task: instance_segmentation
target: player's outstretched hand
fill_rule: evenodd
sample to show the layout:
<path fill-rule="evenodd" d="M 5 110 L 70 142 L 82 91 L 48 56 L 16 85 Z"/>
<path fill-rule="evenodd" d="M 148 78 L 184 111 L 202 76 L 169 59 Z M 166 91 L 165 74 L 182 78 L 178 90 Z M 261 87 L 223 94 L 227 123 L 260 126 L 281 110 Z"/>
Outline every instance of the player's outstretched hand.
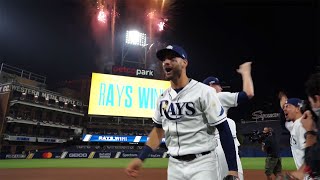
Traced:
<path fill-rule="evenodd" d="M 278 94 L 278 97 L 280 101 L 280 107 L 283 109 L 286 102 L 288 98 L 286 94 L 282 91 L 281 90 Z"/>
<path fill-rule="evenodd" d="M 279 99 L 286 98 L 287 98 L 287 94 L 286 96 L 285 92 L 281 91 L 278 93 L 278 97 Z"/>
<path fill-rule="evenodd" d="M 303 117 L 302 115 L 303 119 L 302 117 L 301 122 L 306 131 L 311 131 L 317 128 L 316 127 L 316 126 L 313 120 L 313 117 L 310 111 L 308 109 L 305 113 L 304 111 Z"/>
<path fill-rule="evenodd" d="M 251 73 L 251 66 L 252 62 L 246 62 L 242 64 L 239 66 L 239 70 L 238 68 L 237 71 L 239 74 Z"/>
<path fill-rule="evenodd" d="M 137 158 L 134 159 L 130 162 L 125 170 L 126 174 L 131 177 L 134 177 L 135 178 L 139 176 L 139 171 L 141 168 L 143 163 L 141 159 Z"/>

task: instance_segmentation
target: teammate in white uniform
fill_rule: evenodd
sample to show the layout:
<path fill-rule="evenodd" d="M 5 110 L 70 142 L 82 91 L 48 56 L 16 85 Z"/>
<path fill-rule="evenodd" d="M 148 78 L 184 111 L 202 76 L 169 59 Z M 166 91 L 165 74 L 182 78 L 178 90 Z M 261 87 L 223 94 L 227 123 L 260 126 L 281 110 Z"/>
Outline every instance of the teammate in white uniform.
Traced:
<path fill-rule="evenodd" d="M 222 105 L 226 112 L 230 109 L 229 108 L 238 106 L 239 103 L 246 102 L 254 96 L 254 88 L 252 79 L 251 74 L 251 62 L 247 62 L 239 66 L 241 67 L 236 71 L 241 74 L 243 82 L 243 91 L 234 93 L 228 92 L 220 92 L 224 89 L 220 86 L 220 82 L 218 78 L 212 76 L 205 79 L 203 83 L 208 85 L 215 89 L 218 94 L 218 97 Z M 219 168 L 220 172 L 218 176 L 221 178 L 226 176 L 228 172 L 228 167 L 226 161 L 224 152 L 221 146 L 221 143 L 219 134 L 216 130 L 214 137 L 218 141 L 218 146 L 215 151 L 218 157 L 219 164 Z M 232 119 L 228 118 L 227 120 L 233 136 L 237 155 L 238 174 L 240 179 L 243 180 L 243 171 L 242 166 L 238 152 L 238 147 L 240 144 L 237 138 L 236 131 L 236 124 Z"/>
<path fill-rule="evenodd" d="M 320 155 L 319 151 L 320 147 L 320 131 L 319 133 L 320 128 L 319 119 L 316 124 L 315 118 L 320 118 L 320 73 L 316 73 L 311 75 L 306 83 L 306 93 L 308 97 L 312 111 L 308 110 L 304 113 L 301 122 L 303 126 L 307 131 L 305 135 L 306 139 L 305 160 L 304 168 L 288 173 L 288 178 L 295 179 L 293 178 L 300 179 L 307 179 L 306 176 L 310 175 L 311 177 L 309 179 L 320 179 Z"/>
<path fill-rule="evenodd" d="M 147 158 L 149 153 L 156 149 L 159 145 L 164 134 L 165 142 L 168 149 L 168 154 L 170 155 L 168 167 L 168 180 L 217 180 L 217 161 L 216 156 L 212 152 L 216 146 L 211 134 L 208 133 L 210 127 L 215 127 L 219 129 L 220 137 L 224 142 L 222 145 L 224 149 L 228 148 L 228 153 L 226 153 L 226 157 L 229 167 L 229 178 L 237 177 L 237 168 L 235 147 L 230 129 L 226 120 L 226 115 L 215 92 L 209 87 L 197 81 L 188 78 L 186 74 L 186 69 L 188 62 L 186 53 L 180 46 L 172 45 L 165 48 L 157 52 L 158 59 L 162 61 L 166 79 L 170 80 L 172 86 L 159 96 L 157 103 L 157 107 L 153 119 L 155 126 L 149 135 L 149 139 L 139 156 L 139 158 L 135 158 L 127 167 L 126 172 L 130 177 L 138 177 L 139 170 L 142 166 L 143 160 Z"/>
<path fill-rule="evenodd" d="M 290 141 L 291 149 L 295 164 L 297 169 L 298 169 L 302 166 L 304 162 L 305 148 L 305 143 L 306 141 L 304 135 L 306 131 L 303 127 L 301 123 L 302 115 L 302 113 L 300 109 L 302 105 L 302 100 L 301 100 L 297 98 L 290 98 L 286 100 L 286 96 L 282 95 L 280 102 L 281 107 L 282 107 L 287 121 L 285 125 L 288 130 L 289 130 L 291 137 L 290 136 Z"/>

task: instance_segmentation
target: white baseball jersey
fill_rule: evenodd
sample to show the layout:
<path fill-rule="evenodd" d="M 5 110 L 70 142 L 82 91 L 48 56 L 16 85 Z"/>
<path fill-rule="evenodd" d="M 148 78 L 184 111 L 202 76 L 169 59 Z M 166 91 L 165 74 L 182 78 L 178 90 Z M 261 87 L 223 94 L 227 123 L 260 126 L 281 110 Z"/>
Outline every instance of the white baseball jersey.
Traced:
<path fill-rule="evenodd" d="M 216 144 L 212 137 L 208 132 L 208 126 L 214 126 L 226 121 L 226 115 L 216 94 L 211 87 L 197 81 L 191 80 L 178 94 L 173 88 L 168 88 L 163 94 L 159 96 L 155 113 L 153 120 L 156 124 L 161 124 L 165 134 L 165 142 L 168 149 L 168 153 L 172 156 L 177 156 L 200 153 L 215 150 Z"/>
<path fill-rule="evenodd" d="M 306 131 L 303 127 L 301 121 L 301 119 L 302 117 L 293 122 L 292 126 L 292 128 L 289 123 L 287 123 L 285 124 L 290 126 L 286 126 L 290 132 L 291 136 L 290 139 L 291 149 L 295 164 L 298 170 L 304 163 L 305 147 L 306 140 L 304 136 L 304 135 Z"/>
<path fill-rule="evenodd" d="M 290 133 L 291 133 L 291 132 L 293 128 L 293 122 L 291 121 L 286 121 L 285 124 L 286 129 L 287 128 Z"/>
<path fill-rule="evenodd" d="M 228 110 L 232 107 L 236 107 L 238 105 L 237 101 L 238 99 L 238 95 L 239 93 L 224 92 L 221 92 L 217 93 L 217 94 L 219 101 L 220 99 L 221 104 L 223 107 L 227 115 Z M 229 122 L 228 123 L 233 137 L 237 138 L 236 131 L 236 127 L 235 122 L 231 119 L 227 121 Z M 220 132 L 216 131 L 213 133 L 215 134 L 215 138 L 219 138 L 219 133 Z M 238 147 L 240 145 L 239 141 L 236 139 L 235 139 L 235 143 L 237 144 Z"/>
<path fill-rule="evenodd" d="M 229 170 L 228 167 L 224 152 L 222 147 L 218 130 L 216 130 L 214 134 L 214 138 L 218 141 L 218 147 L 215 149 L 218 159 L 219 166 L 218 171 L 219 169 L 218 179 L 222 179 L 227 175 Z M 238 104 L 237 102 L 239 93 L 223 92 L 218 92 L 217 95 L 222 105 L 226 112 L 232 107 L 236 107 Z M 228 123 L 233 137 L 236 151 L 238 170 L 238 175 L 240 180 L 243 180 L 243 171 L 241 162 L 240 157 L 238 153 L 238 146 L 240 146 L 240 143 L 237 138 L 236 131 L 236 126 L 235 122 L 231 119 L 227 118 Z"/>
<path fill-rule="evenodd" d="M 231 107 L 235 107 L 238 106 L 237 100 L 238 102 L 238 97 L 239 93 L 238 92 L 234 93 L 228 92 L 219 92 L 218 95 L 219 101 L 220 99 L 221 104 L 226 112 L 226 115 L 228 111 Z"/>

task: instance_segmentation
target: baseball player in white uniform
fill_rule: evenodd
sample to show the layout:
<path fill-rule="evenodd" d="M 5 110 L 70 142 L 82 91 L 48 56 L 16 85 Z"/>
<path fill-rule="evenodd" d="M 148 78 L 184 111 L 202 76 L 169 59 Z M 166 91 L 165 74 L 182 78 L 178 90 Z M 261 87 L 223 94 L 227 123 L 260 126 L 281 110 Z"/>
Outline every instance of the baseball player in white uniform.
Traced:
<path fill-rule="evenodd" d="M 241 67 L 236 71 L 241 74 L 243 81 L 243 91 L 234 93 L 228 92 L 220 92 L 224 89 L 220 86 L 220 82 L 218 78 L 210 76 L 203 81 L 204 84 L 206 84 L 215 89 L 218 94 L 218 97 L 224 109 L 227 113 L 230 108 L 238 106 L 239 103 L 246 102 L 254 96 L 254 88 L 252 79 L 251 74 L 251 62 L 247 62 L 239 66 Z M 221 143 L 219 134 L 216 130 L 214 137 L 218 143 L 218 147 L 214 150 L 217 155 L 219 164 L 219 172 L 218 176 L 221 178 L 226 176 L 228 172 L 228 167 L 226 161 L 224 152 L 221 146 Z M 237 155 L 237 159 L 238 171 L 239 179 L 243 180 L 243 171 L 242 166 L 238 152 L 238 147 L 240 144 L 237 138 L 236 131 L 236 126 L 235 122 L 231 119 L 227 117 L 227 120 L 233 136 Z"/>
<path fill-rule="evenodd" d="M 304 112 L 301 122 L 306 131 L 305 135 L 306 139 L 305 147 L 305 152 L 306 156 L 304 165 L 301 166 L 298 170 L 288 173 L 287 174 L 288 179 L 308 179 L 306 178 L 313 179 L 320 179 L 319 170 L 320 159 L 319 156 L 319 125 L 315 122 L 315 118 L 319 118 L 320 116 L 320 73 L 316 73 L 311 75 L 306 83 L 305 82 L 306 88 L 306 93 L 308 97 L 312 111 L 308 110 Z M 286 95 L 282 99 L 286 100 Z M 319 119 L 318 122 L 319 124 Z"/>
<path fill-rule="evenodd" d="M 236 179 L 238 178 L 235 146 L 229 126 L 226 120 L 226 115 L 216 94 L 211 88 L 195 80 L 189 79 L 186 74 L 186 68 L 188 64 L 187 55 L 185 51 L 180 47 L 175 45 L 171 45 L 157 52 L 157 56 L 159 60 L 163 61 L 163 67 L 166 79 L 171 81 L 171 87 L 161 94 L 157 102 L 157 107 L 153 119 L 155 126 L 149 135 L 149 139 L 138 158 L 136 158 L 127 166 L 126 173 L 132 177 L 137 177 L 143 162 L 153 150 L 155 150 L 159 145 L 164 134 L 165 142 L 168 149 L 168 154 L 170 155 L 168 167 L 168 180 L 217 180 L 218 166 L 217 160 L 215 154 L 211 152 L 215 150 L 216 144 L 209 132 L 209 127 L 213 127 L 219 129 L 220 137 L 223 142 L 222 145 L 223 149 L 229 148 L 226 154 L 229 170 L 229 175 L 224 179 Z"/>
<path fill-rule="evenodd" d="M 305 143 L 306 141 L 304 135 L 306 131 L 303 127 L 301 121 L 302 117 L 302 113 L 300 109 L 302 105 L 302 100 L 301 100 L 297 98 L 288 98 L 282 107 L 287 121 L 286 124 L 285 124 L 291 135 L 290 140 L 291 149 L 295 164 L 298 170 L 304 163 L 305 147 Z"/>

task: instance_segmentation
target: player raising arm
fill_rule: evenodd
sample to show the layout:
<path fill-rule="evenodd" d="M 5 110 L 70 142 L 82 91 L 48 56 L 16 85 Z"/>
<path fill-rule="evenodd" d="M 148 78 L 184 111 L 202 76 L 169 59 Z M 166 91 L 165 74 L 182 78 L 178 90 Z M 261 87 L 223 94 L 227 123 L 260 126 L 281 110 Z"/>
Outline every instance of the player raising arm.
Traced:
<path fill-rule="evenodd" d="M 166 90 L 159 98 L 157 102 L 157 107 L 153 119 L 155 126 L 149 136 L 149 139 L 138 158 L 134 159 L 126 168 L 126 173 L 132 177 L 137 177 L 143 162 L 153 150 L 157 148 L 164 134 L 165 142 L 168 149 L 168 154 L 170 155 L 168 167 L 168 180 L 216 180 L 218 172 L 217 165 L 217 158 L 212 152 L 216 146 L 213 138 L 208 132 L 208 125 L 212 127 L 216 127 L 219 131 L 223 149 L 228 149 L 226 155 L 229 171 L 227 179 L 237 179 L 237 167 L 235 147 L 232 135 L 228 124 L 226 120 L 226 115 L 216 94 L 211 88 L 197 81 L 188 78 L 186 74 L 186 68 L 188 64 L 187 55 L 185 51 L 179 46 L 173 45 L 165 48 L 157 52 L 158 59 L 162 61 L 163 68 L 166 79 L 171 81 L 171 87 Z"/>
<path fill-rule="evenodd" d="M 222 88 L 220 82 L 218 78 L 211 76 L 206 78 L 203 83 L 215 89 L 217 93 L 219 99 L 227 115 L 228 110 L 233 107 L 237 107 L 239 103 L 240 104 L 249 101 L 254 95 L 254 87 L 252 78 L 251 73 L 251 66 L 252 62 L 246 62 L 241 64 L 237 70 L 237 71 L 242 77 L 243 86 L 242 91 L 238 92 L 222 92 Z M 214 137 L 218 143 L 218 147 L 214 150 L 216 151 L 218 157 L 219 167 L 220 174 L 219 172 L 220 179 L 224 178 L 228 172 L 228 167 L 226 161 L 225 154 L 222 148 L 220 139 L 219 132 L 214 132 Z M 230 127 L 232 135 L 234 139 L 235 146 L 237 159 L 238 170 L 239 180 L 243 180 L 243 171 L 241 162 L 240 157 L 238 153 L 238 147 L 240 144 L 237 138 L 236 131 L 236 125 L 233 119 L 227 118 L 228 123 Z"/>

